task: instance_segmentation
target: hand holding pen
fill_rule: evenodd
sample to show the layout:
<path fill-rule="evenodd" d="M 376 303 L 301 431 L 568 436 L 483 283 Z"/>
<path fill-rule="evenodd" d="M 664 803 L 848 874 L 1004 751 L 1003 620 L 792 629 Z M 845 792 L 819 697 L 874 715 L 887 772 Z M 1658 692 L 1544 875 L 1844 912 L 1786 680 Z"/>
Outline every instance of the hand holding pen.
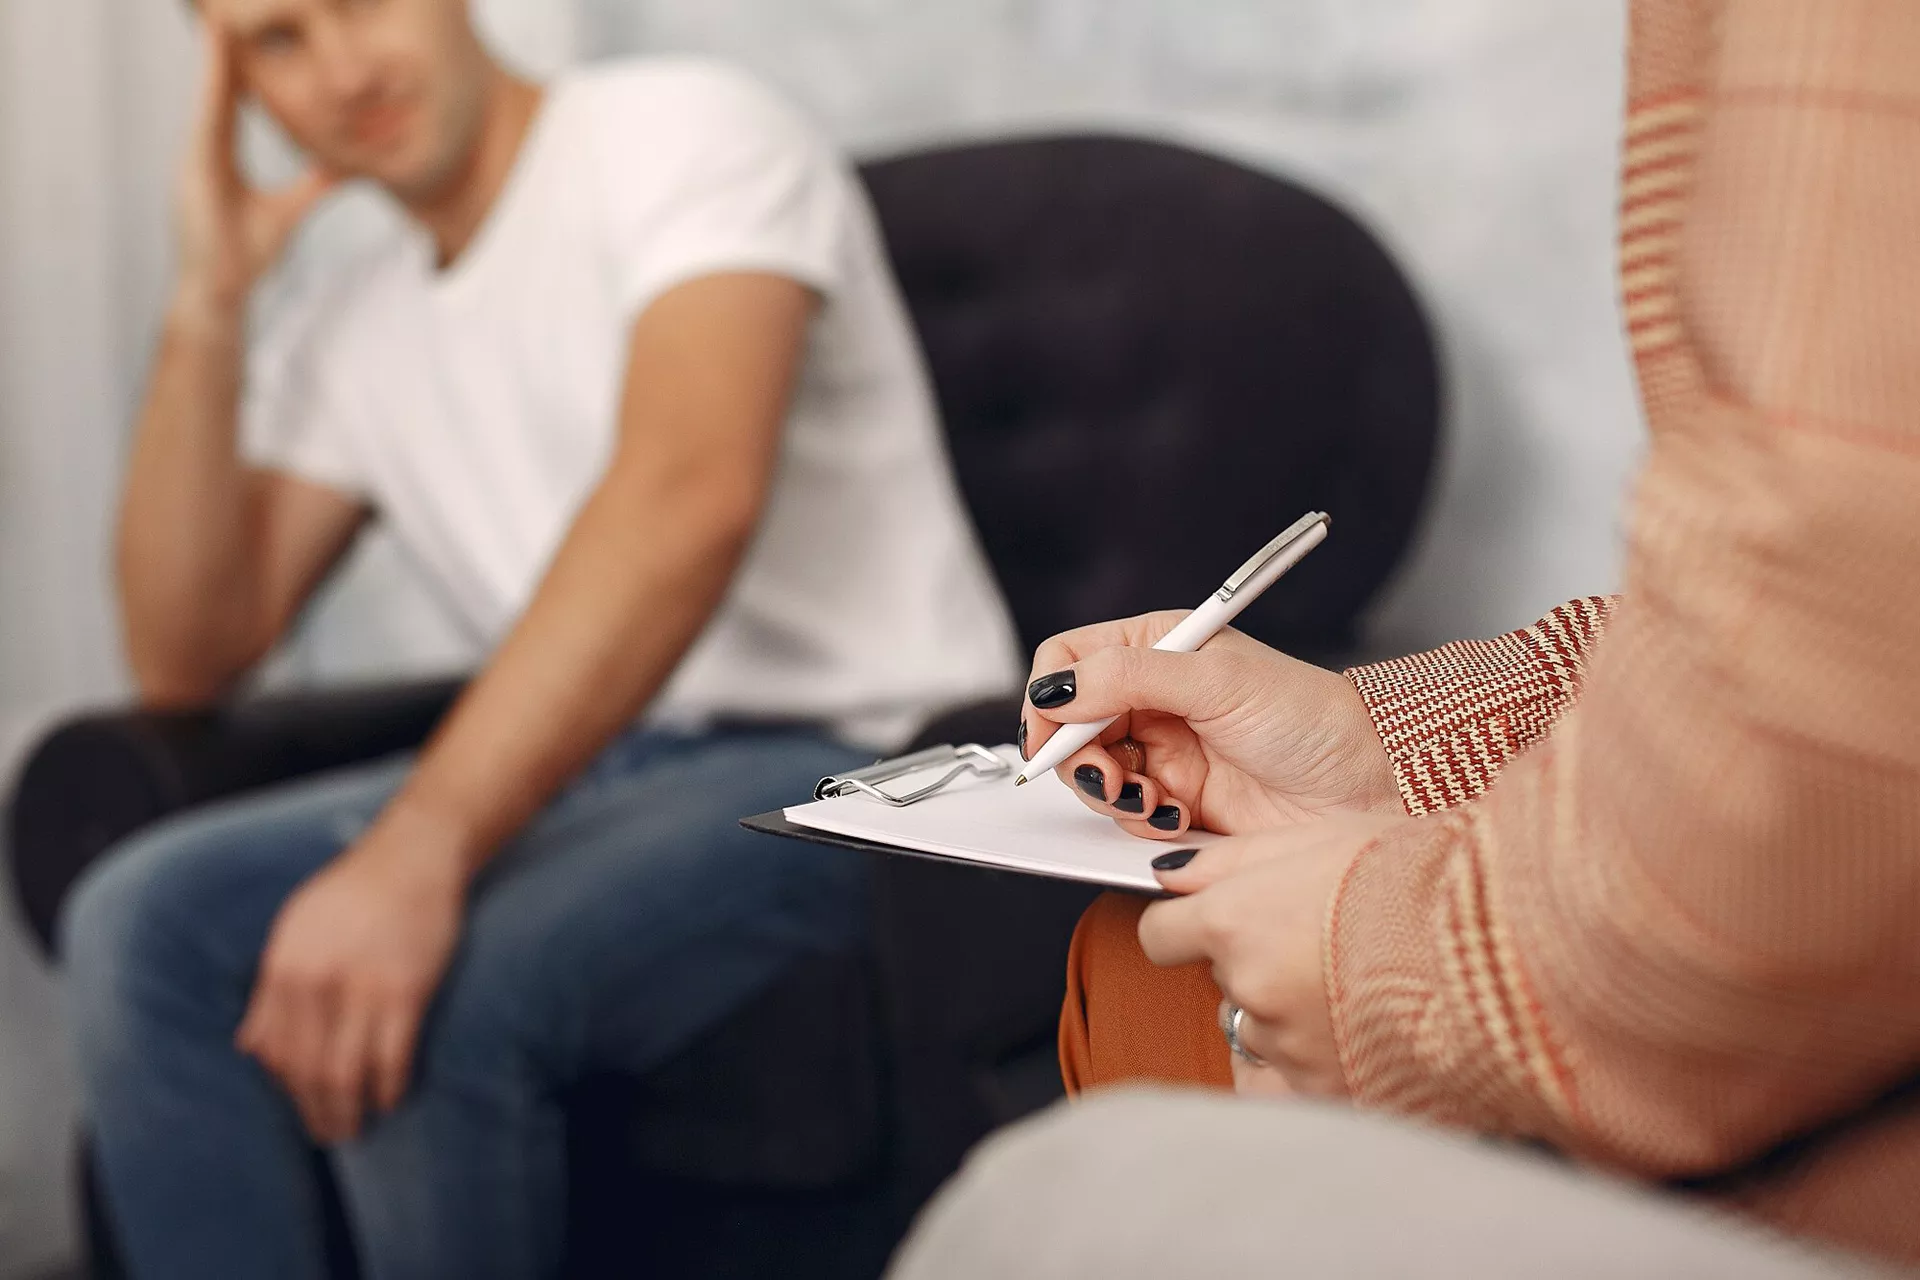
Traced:
<path fill-rule="evenodd" d="M 1145 838 L 1174 841 L 1194 825 L 1231 835 L 1343 812 L 1402 812 L 1390 763 L 1357 692 L 1342 675 L 1310 666 L 1226 627 L 1227 623 L 1326 536 L 1326 517 L 1316 514 L 1303 519 L 1267 546 L 1193 613 L 1163 612 L 1076 629 L 1045 641 L 1036 652 L 1020 738 L 1028 780 L 1051 768 L 1091 808 Z"/>

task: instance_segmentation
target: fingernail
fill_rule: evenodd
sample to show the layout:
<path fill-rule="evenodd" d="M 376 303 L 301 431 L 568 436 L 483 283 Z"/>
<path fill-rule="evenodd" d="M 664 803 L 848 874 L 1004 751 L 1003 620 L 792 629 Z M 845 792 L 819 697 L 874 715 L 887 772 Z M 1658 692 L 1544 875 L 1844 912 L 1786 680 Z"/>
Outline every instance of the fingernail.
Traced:
<path fill-rule="evenodd" d="M 1027 750 L 1028 728 L 1026 721 L 1022 718 L 1019 725 L 1016 737 L 1016 744 L 1020 755 L 1023 761 L 1030 759 Z"/>
<path fill-rule="evenodd" d="M 1075 673 L 1070 669 L 1043 676 L 1030 684 L 1028 691 L 1029 700 L 1036 708 L 1045 709 L 1056 708 L 1072 701 L 1076 695 Z"/>
<path fill-rule="evenodd" d="M 1130 782 L 1123 785 L 1114 804 L 1115 808 L 1125 812 L 1134 813 L 1144 812 L 1143 790 L 1140 783 Z"/>
<path fill-rule="evenodd" d="M 1105 782 L 1103 771 L 1096 766 L 1090 765 L 1081 765 L 1074 772 L 1075 782 L 1084 793 L 1093 798 L 1104 800 L 1105 794 L 1104 790 Z"/>
<path fill-rule="evenodd" d="M 1199 852 L 1199 848 L 1186 848 L 1165 853 L 1153 859 L 1151 865 L 1154 870 L 1164 872 L 1178 871 L 1188 865 Z"/>
<path fill-rule="evenodd" d="M 1149 825 L 1162 831 L 1173 831 L 1178 829 L 1180 824 L 1180 811 L 1175 805 L 1160 805 L 1148 819 Z"/>

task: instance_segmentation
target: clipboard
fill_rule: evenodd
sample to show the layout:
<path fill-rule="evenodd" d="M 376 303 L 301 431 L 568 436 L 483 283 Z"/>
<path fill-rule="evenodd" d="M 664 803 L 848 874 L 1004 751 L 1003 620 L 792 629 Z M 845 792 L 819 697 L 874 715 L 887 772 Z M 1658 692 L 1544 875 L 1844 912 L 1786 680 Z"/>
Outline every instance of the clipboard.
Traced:
<path fill-rule="evenodd" d="M 993 748 L 967 744 L 934 748 L 820 780 L 811 802 L 741 820 L 748 830 L 812 843 L 1094 885 L 1152 896 L 1166 896 L 1150 865 L 1170 845 L 1132 836 L 1049 777 L 1014 788 L 1020 755 L 1010 744 Z M 1203 846 L 1220 837 L 1192 831 L 1179 847 Z"/>

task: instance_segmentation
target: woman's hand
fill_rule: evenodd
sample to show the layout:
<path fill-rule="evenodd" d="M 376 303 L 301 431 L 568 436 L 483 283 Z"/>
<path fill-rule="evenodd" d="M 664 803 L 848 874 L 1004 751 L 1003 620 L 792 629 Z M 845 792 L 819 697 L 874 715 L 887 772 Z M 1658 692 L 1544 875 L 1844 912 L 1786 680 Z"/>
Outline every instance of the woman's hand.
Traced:
<path fill-rule="evenodd" d="M 1242 1008 L 1239 1042 L 1264 1065 L 1233 1057 L 1236 1088 L 1243 1093 L 1296 1093 L 1321 1097 L 1344 1097 L 1347 1091 L 1332 1028 L 1323 967 L 1323 931 L 1334 894 L 1355 858 L 1388 828 L 1408 819 L 1381 814 L 1342 816 L 1218 842 L 1189 857 L 1164 855 L 1158 877 L 1168 890 L 1184 896 L 1151 905 L 1142 916 L 1138 935 L 1147 958 L 1164 967 L 1207 961 L 1227 1001 Z"/>
<path fill-rule="evenodd" d="M 1167 653 L 1149 648 L 1186 615 L 1171 610 L 1083 628 L 1049 639 L 1036 652 L 1019 742 L 1028 759 L 1062 725 L 1120 717 L 1096 741 L 1067 759 L 1057 772 L 1092 808 L 1148 839 L 1176 839 L 1191 826 L 1234 835 L 1341 813 L 1404 814 L 1391 764 L 1358 693 L 1346 678 L 1289 657 L 1229 628 L 1195 654 Z M 1138 767 L 1127 768 L 1116 745 L 1130 738 L 1145 754 Z"/>

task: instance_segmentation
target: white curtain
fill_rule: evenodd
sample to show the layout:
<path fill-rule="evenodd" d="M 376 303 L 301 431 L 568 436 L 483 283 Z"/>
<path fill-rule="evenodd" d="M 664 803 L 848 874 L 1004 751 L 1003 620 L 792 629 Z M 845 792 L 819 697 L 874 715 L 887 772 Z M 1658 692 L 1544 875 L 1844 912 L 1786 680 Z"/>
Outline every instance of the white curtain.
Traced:
<path fill-rule="evenodd" d="M 785 88 L 857 151 L 886 150 L 960 136 L 1091 126 L 1172 136 L 1311 178 L 1369 218 L 1413 273 L 1444 336 L 1452 423 L 1439 492 L 1417 555 L 1374 621 L 1378 647 L 1396 650 L 1517 625 L 1565 596 L 1612 586 L 1619 491 L 1639 448 L 1639 429 L 1613 301 L 1610 271 L 1622 0 L 788 0 L 475 0 L 502 49 L 535 72 L 583 55 L 684 49 L 731 57 Z M 116 700 L 126 691 L 107 593 L 108 532 L 119 461 L 168 278 L 167 195 L 196 67 L 183 0 L 0 0 L 0 778 L 32 732 L 66 708 Z M 70 1098 L 49 983 L 0 909 L 0 1280 L 32 1276 L 71 1245 L 65 1196 Z M 468 656 L 388 547 L 376 543 L 280 670 L 281 679 L 451 665 Z M 382 216 L 365 200 L 333 210 L 303 245 L 298 269 L 317 270 Z"/>
<path fill-rule="evenodd" d="M 103 577 L 109 492 L 143 338 L 162 275 L 160 193 L 175 137 L 173 104 L 184 90 L 187 69 L 180 19 L 171 6 L 110 0 L 5 0 L 0 7 L 0 764 L 7 774 L 22 738 L 57 706 L 115 697 L 124 689 Z M 63 1254 L 69 1239 L 67 1148 L 71 1091 L 58 1050 L 52 993 L 7 913 L 0 930 L 0 1274 L 26 1276 Z"/>

